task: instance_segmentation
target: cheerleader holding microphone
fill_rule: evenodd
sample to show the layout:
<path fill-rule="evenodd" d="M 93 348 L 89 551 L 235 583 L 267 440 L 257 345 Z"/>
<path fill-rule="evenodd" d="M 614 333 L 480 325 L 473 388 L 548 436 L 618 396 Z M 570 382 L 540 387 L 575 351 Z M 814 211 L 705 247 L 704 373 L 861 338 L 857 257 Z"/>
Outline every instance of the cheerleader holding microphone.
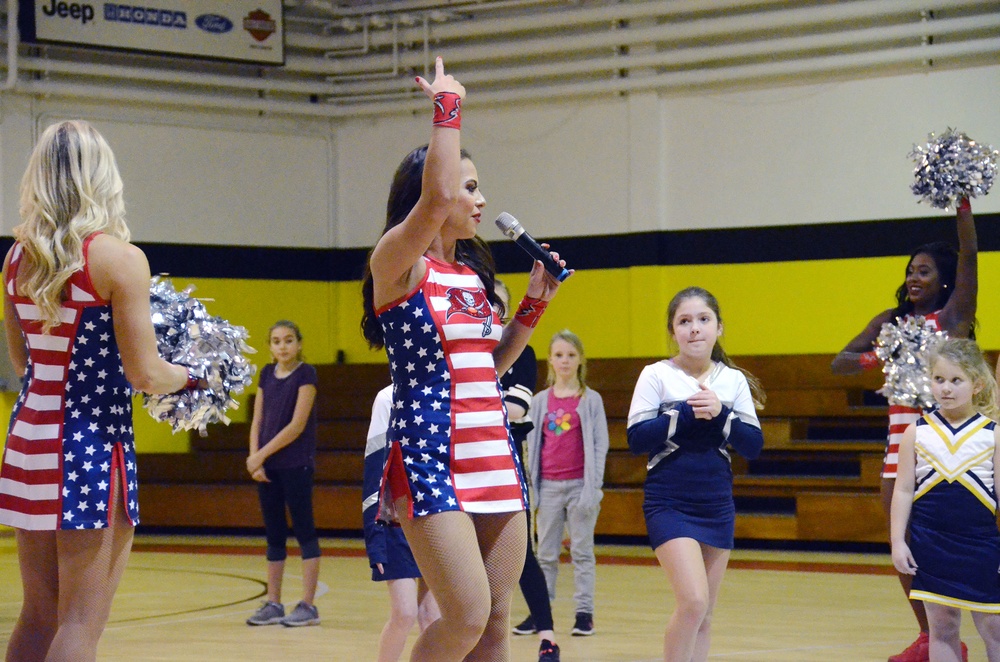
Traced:
<path fill-rule="evenodd" d="M 438 602 L 441 616 L 421 633 L 411 652 L 411 660 L 507 659 L 509 655 L 509 613 L 512 591 L 522 570 L 526 545 L 526 496 L 520 462 L 515 456 L 496 375 L 506 371 L 523 350 L 541 314 L 558 289 L 559 281 L 535 262 L 528 280 L 527 294 L 507 328 L 493 308 L 495 270 L 488 246 L 476 234 L 485 200 L 479 188 L 479 175 L 471 159 L 460 148 L 460 110 L 465 88 L 445 71 L 441 58 L 437 58 L 433 83 L 419 77 L 418 84 L 434 103 L 434 122 L 429 145 L 412 151 L 399 166 L 391 186 L 384 232 L 369 256 L 364 284 L 363 333 L 373 348 L 386 348 L 395 390 L 380 503 L 384 519 L 398 519 L 423 576 Z"/>

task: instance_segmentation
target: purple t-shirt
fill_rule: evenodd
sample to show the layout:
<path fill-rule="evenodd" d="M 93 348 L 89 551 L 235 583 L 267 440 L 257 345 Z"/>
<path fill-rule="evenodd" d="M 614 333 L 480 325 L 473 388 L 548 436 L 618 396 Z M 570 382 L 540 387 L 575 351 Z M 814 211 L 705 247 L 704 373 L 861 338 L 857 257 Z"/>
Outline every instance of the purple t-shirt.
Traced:
<path fill-rule="evenodd" d="M 264 391 L 264 404 L 259 433 L 259 444 L 261 448 L 272 439 L 292 420 L 300 386 L 317 385 L 317 374 L 315 368 L 308 364 L 302 363 L 285 378 L 275 377 L 275 363 L 267 364 L 261 371 L 258 388 Z M 298 438 L 266 459 L 264 465 L 267 469 L 284 469 L 310 467 L 314 465 L 316 442 L 317 414 L 314 406 L 310 412 L 306 427 Z"/>

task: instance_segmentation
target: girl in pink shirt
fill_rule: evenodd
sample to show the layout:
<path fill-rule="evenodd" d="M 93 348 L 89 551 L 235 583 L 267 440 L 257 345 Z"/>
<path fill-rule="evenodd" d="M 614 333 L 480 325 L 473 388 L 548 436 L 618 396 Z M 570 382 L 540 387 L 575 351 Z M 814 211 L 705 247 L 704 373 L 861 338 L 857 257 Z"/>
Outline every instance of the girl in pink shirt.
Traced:
<path fill-rule="evenodd" d="M 605 462 L 609 446 L 607 422 L 601 395 L 585 385 L 586 363 L 582 343 L 573 332 L 565 330 L 555 334 L 550 342 L 549 357 L 548 388 L 534 396 L 531 407 L 538 423 L 528 438 L 528 456 L 527 479 L 533 492 L 531 503 L 537 510 L 538 560 L 545 576 L 550 599 L 554 599 L 563 530 L 567 526 L 570 536 L 575 588 L 574 598 L 576 614 L 572 635 L 586 636 L 594 633 L 593 619 L 595 574 L 594 531 L 600 508 Z"/>

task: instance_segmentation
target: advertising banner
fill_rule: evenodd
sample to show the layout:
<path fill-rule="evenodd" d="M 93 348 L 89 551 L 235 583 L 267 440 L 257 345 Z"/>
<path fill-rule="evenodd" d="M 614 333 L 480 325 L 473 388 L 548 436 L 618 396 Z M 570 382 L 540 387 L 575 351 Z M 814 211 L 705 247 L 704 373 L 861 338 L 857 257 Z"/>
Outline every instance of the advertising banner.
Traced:
<path fill-rule="evenodd" d="M 143 4 L 78 0 L 20 0 L 21 38 L 27 42 L 50 42 L 169 54 L 270 64 L 284 64 L 282 0 L 149 0 Z"/>

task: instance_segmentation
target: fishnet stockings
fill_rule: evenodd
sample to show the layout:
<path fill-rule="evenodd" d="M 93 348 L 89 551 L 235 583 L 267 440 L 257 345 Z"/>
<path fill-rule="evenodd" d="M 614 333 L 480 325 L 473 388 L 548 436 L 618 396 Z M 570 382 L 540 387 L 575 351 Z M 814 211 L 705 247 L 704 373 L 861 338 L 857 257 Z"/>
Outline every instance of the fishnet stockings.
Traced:
<path fill-rule="evenodd" d="M 112 523 L 108 529 L 79 531 L 17 531 L 18 551 L 24 591 L 22 610 L 9 643 L 6 657 L 7 661 L 86 662 L 96 660 L 97 645 L 109 617 L 112 601 L 127 562 L 134 531 L 125 514 L 120 489 L 120 475 L 112 478 Z"/>
<path fill-rule="evenodd" d="M 509 612 L 512 593 L 522 570 L 526 545 L 526 526 L 523 512 L 483 515 L 452 511 L 413 519 L 402 518 L 403 529 L 422 574 L 439 604 L 441 616 L 420 635 L 411 652 L 411 662 L 438 662 L 461 661 L 506 662 L 509 658 Z M 405 503 L 397 503 L 398 512 L 405 512 Z"/>

